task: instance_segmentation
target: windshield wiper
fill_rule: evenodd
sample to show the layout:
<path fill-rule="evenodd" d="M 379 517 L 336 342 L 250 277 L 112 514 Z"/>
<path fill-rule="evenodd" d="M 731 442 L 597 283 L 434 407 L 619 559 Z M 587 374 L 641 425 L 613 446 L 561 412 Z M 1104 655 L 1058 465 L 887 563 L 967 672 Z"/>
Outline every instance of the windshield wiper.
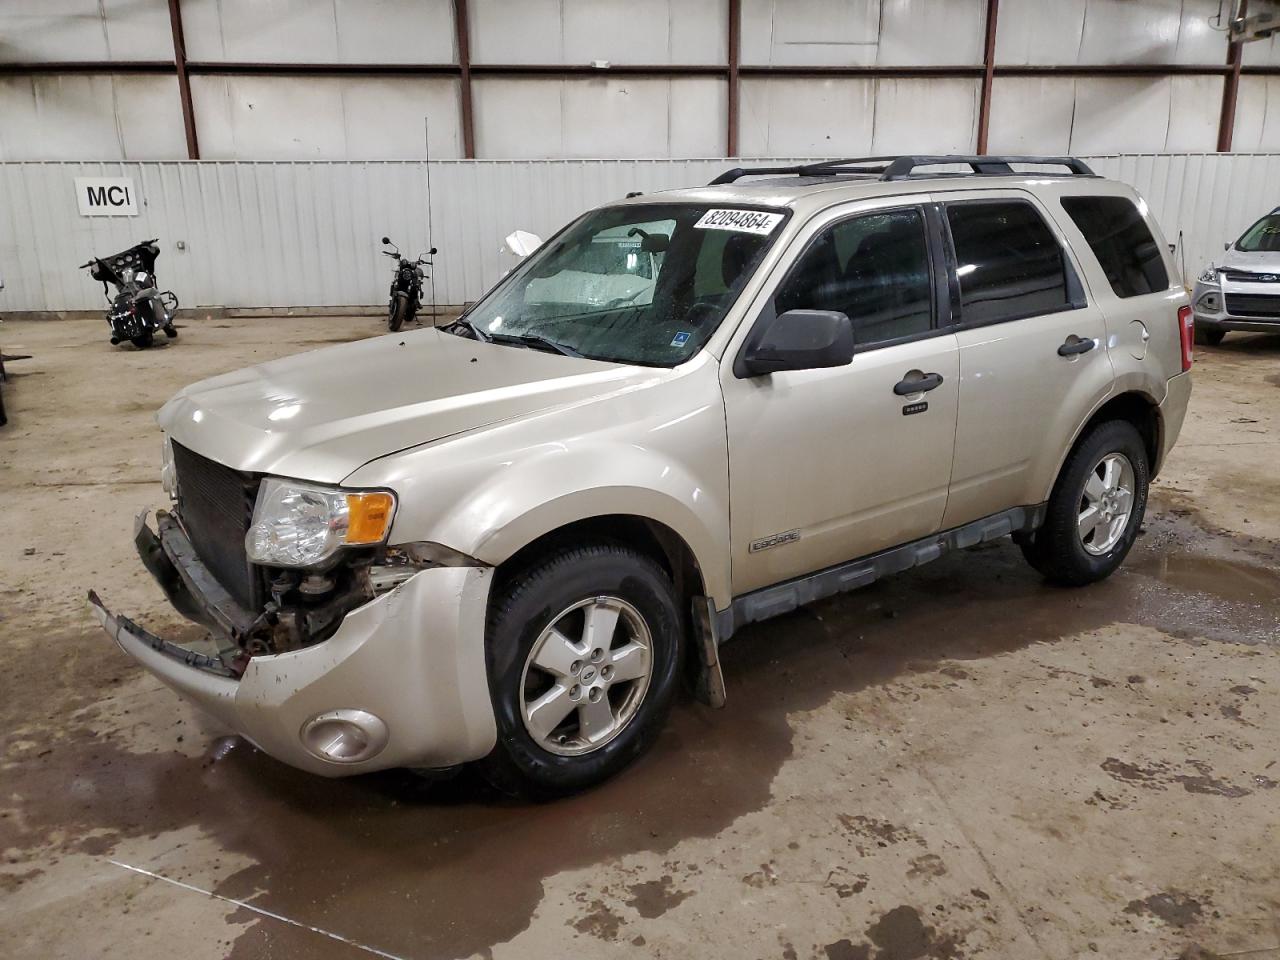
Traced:
<path fill-rule="evenodd" d="M 475 339 L 484 342 L 491 342 L 492 336 L 482 331 L 478 326 L 468 319 L 464 317 L 460 317 L 446 325 L 442 326 L 442 328 L 461 326 L 469 330 Z"/>
<path fill-rule="evenodd" d="M 488 337 L 489 341 L 502 344 L 509 344 L 536 349 L 550 350 L 565 356 L 581 358 L 582 354 L 572 348 L 546 337 L 536 334 L 513 334 L 491 333 Z"/>

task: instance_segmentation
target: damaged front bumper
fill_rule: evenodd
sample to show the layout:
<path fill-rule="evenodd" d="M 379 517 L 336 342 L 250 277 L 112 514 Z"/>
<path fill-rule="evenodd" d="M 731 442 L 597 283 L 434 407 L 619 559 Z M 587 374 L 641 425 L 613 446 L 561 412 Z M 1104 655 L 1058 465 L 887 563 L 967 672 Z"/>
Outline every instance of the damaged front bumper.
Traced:
<path fill-rule="evenodd" d="M 128 618 L 112 613 L 95 593 L 88 595 L 93 611 L 115 643 L 167 685 L 272 756 L 295 767 L 332 777 L 395 767 L 444 767 L 485 756 L 497 740 L 484 657 L 484 626 L 492 568 L 483 567 L 432 567 L 419 571 L 388 592 L 349 612 L 333 635 L 318 644 L 279 654 L 246 656 L 232 638 L 247 634 L 257 617 L 237 605 L 200 562 L 177 523 L 161 513 L 158 535 L 140 518 L 135 542 L 142 560 L 180 612 L 210 629 L 223 645 L 215 655 L 203 654 L 163 639 Z"/>

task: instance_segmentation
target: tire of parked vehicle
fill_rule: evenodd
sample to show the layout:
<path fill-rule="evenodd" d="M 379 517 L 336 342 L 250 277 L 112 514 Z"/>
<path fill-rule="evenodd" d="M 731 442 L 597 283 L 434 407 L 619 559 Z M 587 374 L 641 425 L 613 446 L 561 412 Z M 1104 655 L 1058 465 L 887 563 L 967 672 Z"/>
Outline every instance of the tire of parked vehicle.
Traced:
<path fill-rule="evenodd" d="M 485 642 L 490 692 L 498 729 L 497 745 L 479 765 L 484 777 L 501 792 L 531 799 L 546 799 L 579 791 L 613 776 L 651 746 L 663 726 L 677 686 L 684 650 L 683 628 L 670 578 L 654 561 L 622 544 L 605 542 L 559 549 L 498 586 L 490 608 Z"/>
<path fill-rule="evenodd" d="M 1208 328 L 1197 325 L 1195 328 L 1195 342 L 1202 345 L 1217 346 L 1222 342 L 1226 334 L 1226 330 Z"/>
<path fill-rule="evenodd" d="M 1062 467 L 1050 497 L 1043 526 L 1019 543 L 1026 560 L 1050 582 L 1066 586 L 1082 586 L 1106 578 L 1121 564 L 1137 536 L 1143 520 L 1149 488 L 1150 469 L 1146 447 L 1136 428 L 1130 422 L 1117 420 L 1099 423 L 1078 441 Z"/>
<path fill-rule="evenodd" d="M 136 348 L 141 349 L 146 349 L 152 347 L 154 340 L 154 333 L 150 331 L 145 333 L 131 338 L 131 341 Z"/>
<path fill-rule="evenodd" d="M 390 305 L 388 321 L 389 330 L 393 332 L 400 331 L 409 313 L 409 304 L 407 295 L 400 294 L 394 297 Z"/>

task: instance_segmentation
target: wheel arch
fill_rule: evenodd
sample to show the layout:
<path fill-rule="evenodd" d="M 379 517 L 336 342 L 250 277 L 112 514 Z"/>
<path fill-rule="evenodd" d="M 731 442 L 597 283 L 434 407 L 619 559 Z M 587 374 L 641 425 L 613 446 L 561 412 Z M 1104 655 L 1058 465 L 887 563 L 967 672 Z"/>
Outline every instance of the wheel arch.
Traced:
<path fill-rule="evenodd" d="M 1131 423 L 1141 436 L 1148 458 L 1150 476 L 1153 480 L 1161 466 L 1160 457 L 1164 427 L 1159 401 L 1143 389 L 1129 389 L 1111 396 L 1099 405 L 1080 426 L 1061 456 L 1053 480 L 1055 484 L 1070 454 L 1096 425 L 1113 420 L 1121 420 Z"/>

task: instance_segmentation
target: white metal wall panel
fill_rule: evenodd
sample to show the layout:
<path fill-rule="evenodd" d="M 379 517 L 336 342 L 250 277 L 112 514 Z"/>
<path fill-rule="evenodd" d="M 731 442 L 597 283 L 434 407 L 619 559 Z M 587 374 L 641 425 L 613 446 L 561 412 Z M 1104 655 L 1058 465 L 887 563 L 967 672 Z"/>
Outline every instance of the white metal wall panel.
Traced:
<path fill-rule="evenodd" d="M 437 161 L 430 163 L 431 195 L 423 162 L 277 163 L 0 163 L 0 269 L 7 286 L 0 294 L 0 310 L 96 309 L 101 303 L 101 288 L 76 267 L 92 255 L 110 253 L 153 235 L 161 238 L 160 278 L 189 306 L 335 306 L 380 304 L 389 282 L 389 261 L 379 256 L 378 238 L 386 232 L 410 253 L 437 244 L 436 296 L 439 303 L 458 303 L 477 297 L 515 263 L 502 249 L 502 237 L 517 227 L 547 236 L 585 210 L 639 189 L 646 192 L 704 183 L 736 161 L 725 160 Z M 1148 154 L 1090 158 L 1097 171 L 1133 184 L 1146 198 L 1171 243 L 1182 234 L 1181 254 L 1192 276 L 1261 213 L 1280 204 L 1280 155 Z M 75 176 L 132 176 L 142 201 L 140 216 L 87 218 L 78 215 L 73 186 Z"/>
<path fill-rule="evenodd" d="M 1215 149 L 1223 78 L 1207 76 L 1155 77 L 997 77 L 993 86 L 989 147 L 993 152 L 1055 154 L 1067 153 L 1094 154 L 1117 149 L 1133 152 L 1190 152 Z"/>
<path fill-rule="evenodd" d="M 844 156 L 893 153 L 971 152 L 976 135 L 980 85 L 976 79 L 908 78 L 857 79 L 743 78 L 740 87 L 741 100 L 739 149 L 742 156 L 765 156 L 789 153 Z"/>
<path fill-rule="evenodd" d="M 1213 28 L 1209 22 L 1220 10 L 1217 0 L 1001 0 L 999 12 L 996 58 L 1000 64 L 1094 64 L 1149 63 L 1218 64 L 1225 61 L 1227 45 L 1225 32 Z"/>
<path fill-rule="evenodd" d="M 789 151 L 811 156 L 864 155 L 870 154 L 874 132 L 876 83 L 874 79 L 838 78 L 743 78 L 740 82 L 739 151 L 744 157 L 766 157 Z"/>
<path fill-rule="evenodd" d="M 1241 151 L 1259 151 L 1280 150 L 1280 76 L 1246 76 L 1241 77 L 1238 94 L 1237 109 L 1232 146 Z"/>
<path fill-rule="evenodd" d="M 454 32 L 450 0 L 180 0 L 187 54 L 191 60 L 287 63 L 448 63 L 455 58 Z M 163 3 L 155 4 L 165 11 L 167 29 L 167 9 Z"/>
<path fill-rule="evenodd" d="M 728 0 L 524 0 L 518 4 L 507 0 L 471 0 L 468 6 L 472 60 L 476 63 L 520 64 L 545 63 L 584 65 L 598 59 L 624 65 L 719 64 L 727 62 L 727 34 Z"/>
<path fill-rule="evenodd" d="M 786 65 L 872 65 L 893 66 L 981 64 L 985 32 L 985 0 L 742 0 L 741 55 L 743 64 Z"/>
<path fill-rule="evenodd" d="M 727 84 L 717 77 L 667 78 L 602 77 L 598 78 L 536 79 L 483 77 L 473 80 L 476 150 L 485 158 L 578 158 L 614 155 L 659 157 L 713 155 L 724 151 Z"/>
<path fill-rule="evenodd" d="M 139 60 L 172 59 L 173 49 L 167 4 L 160 2 L 123 2 L 108 0 L 5 0 L 0 5 L 0 62 L 30 61 Z"/>
<path fill-rule="evenodd" d="M 178 90 L 175 77 L 149 75 L 35 74 L 0 77 L 0 161 L 67 159 L 178 159 L 187 156 Z"/>
<path fill-rule="evenodd" d="M 877 80 L 873 153 L 877 155 L 908 153 L 970 153 L 977 137 L 977 120 L 980 98 L 980 82 L 976 79 L 885 79 Z"/>
<path fill-rule="evenodd" d="M 431 118 L 431 157 L 441 159 L 461 156 L 458 81 L 448 77 L 365 77 L 193 76 L 191 87 L 201 153 L 205 159 L 235 159 L 246 154 L 265 160 L 301 160 L 413 159 L 425 156 L 424 117 Z"/>
<path fill-rule="evenodd" d="M 1271 66 L 1280 65 L 1280 33 L 1265 40 L 1252 41 L 1244 44 L 1242 63 L 1248 66 Z"/>

